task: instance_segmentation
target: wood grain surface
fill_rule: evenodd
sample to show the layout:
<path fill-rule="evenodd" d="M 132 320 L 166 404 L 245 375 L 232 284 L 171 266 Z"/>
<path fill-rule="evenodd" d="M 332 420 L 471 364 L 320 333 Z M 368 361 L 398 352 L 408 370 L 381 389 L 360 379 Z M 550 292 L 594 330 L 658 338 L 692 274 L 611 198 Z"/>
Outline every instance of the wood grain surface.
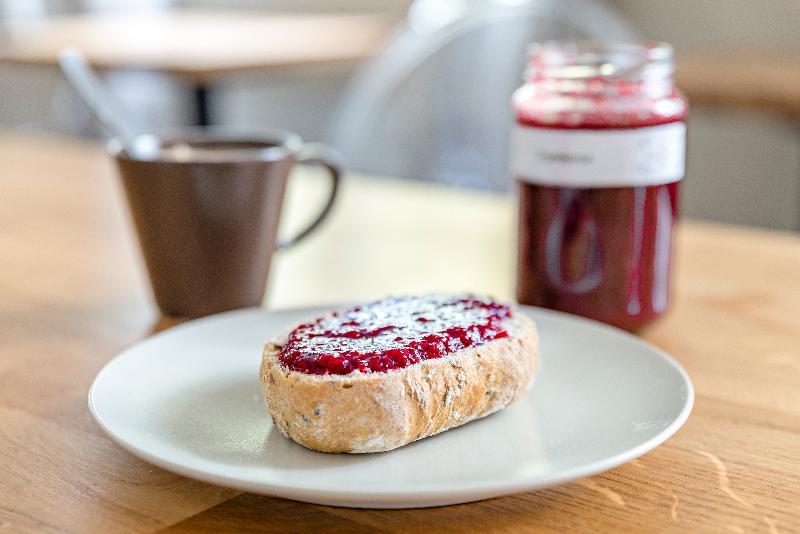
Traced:
<path fill-rule="evenodd" d="M 155 313 L 117 180 L 99 145 L 0 133 L 0 526 L 11 532 L 267 531 L 272 532 L 341 531 L 591 531 L 784 533 L 800 531 L 800 240 L 789 234 L 685 222 L 678 234 L 676 302 L 668 317 L 644 333 L 644 337 L 674 355 L 692 376 L 697 392 L 696 406 L 683 430 L 651 453 L 602 475 L 558 487 L 476 503 L 423 510 L 373 511 L 315 506 L 219 488 L 174 475 L 139 460 L 113 444 L 97 427 L 87 409 L 86 394 L 93 377 L 117 352 L 169 324 Z M 349 177 L 329 223 L 303 245 L 276 258 L 266 305 L 274 308 L 369 298 L 397 291 L 473 289 L 511 298 L 513 291 L 513 198 L 390 180 Z M 310 172 L 293 178 L 286 208 L 286 230 L 310 212 L 322 180 Z"/>
<path fill-rule="evenodd" d="M 392 21 L 381 15 L 358 14 L 340 15 L 284 15 L 260 11 L 237 11 L 167 10 L 142 14 L 120 13 L 87 13 L 47 19 L 27 30 L 13 33 L 0 50 L 0 61 L 29 65 L 56 65 L 60 50 L 66 47 L 76 47 L 82 50 L 93 65 L 99 68 L 154 70 L 189 78 L 196 82 L 210 82 L 222 76 L 250 71 L 357 60 L 372 56 L 379 50 L 389 33 Z"/>

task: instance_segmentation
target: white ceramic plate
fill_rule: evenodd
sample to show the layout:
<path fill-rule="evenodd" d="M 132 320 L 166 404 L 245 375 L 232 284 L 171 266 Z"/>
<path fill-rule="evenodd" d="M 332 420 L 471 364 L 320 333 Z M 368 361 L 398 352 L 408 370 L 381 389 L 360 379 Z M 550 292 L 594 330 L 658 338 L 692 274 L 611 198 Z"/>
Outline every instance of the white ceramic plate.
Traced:
<path fill-rule="evenodd" d="M 693 386 L 683 369 L 666 354 L 628 334 L 601 324 L 564 314 L 533 308 L 522 308 L 540 325 L 542 361 L 533 390 L 516 404 L 499 413 L 390 452 L 361 455 L 329 454 L 310 451 L 282 436 L 273 425 L 263 402 L 258 376 L 263 339 L 315 314 L 321 310 L 278 312 L 251 309 L 214 316 L 180 326 L 143 341 L 116 357 L 99 373 L 89 393 L 89 407 L 103 430 L 125 449 L 154 464 L 188 477 L 243 490 L 327 505 L 384 508 L 421 507 L 460 503 L 550 486 L 607 470 L 648 452 L 671 436 L 686 420 L 693 404 Z"/>

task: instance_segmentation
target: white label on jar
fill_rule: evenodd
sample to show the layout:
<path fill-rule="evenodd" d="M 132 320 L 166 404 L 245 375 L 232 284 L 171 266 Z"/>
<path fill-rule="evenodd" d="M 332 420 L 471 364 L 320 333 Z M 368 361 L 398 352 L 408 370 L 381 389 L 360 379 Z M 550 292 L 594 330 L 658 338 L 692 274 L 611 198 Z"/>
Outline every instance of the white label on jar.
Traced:
<path fill-rule="evenodd" d="M 685 168 L 685 137 L 686 127 L 682 121 L 662 125 L 628 129 L 584 130 L 580 129 L 570 130 L 541 128 L 517 125 L 512 135 L 511 146 L 511 170 L 516 177 L 536 184 L 570 187 L 602 187 L 659 185 L 683 179 Z"/>

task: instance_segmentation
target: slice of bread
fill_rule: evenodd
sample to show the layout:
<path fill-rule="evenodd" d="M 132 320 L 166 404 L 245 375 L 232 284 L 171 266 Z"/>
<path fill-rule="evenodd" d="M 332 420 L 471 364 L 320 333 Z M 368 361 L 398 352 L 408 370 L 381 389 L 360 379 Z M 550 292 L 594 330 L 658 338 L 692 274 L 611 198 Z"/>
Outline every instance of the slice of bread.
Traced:
<path fill-rule="evenodd" d="M 539 348 L 535 322 L 516 311 L 501 324 L 510 335 L 452 353 L 444 357 L 426 360 L 395 370 L 367 374 L 359 372 L 343 375 L 320 375 L 297 372 L 282 365 L 278 358 L 286 338 L 266 342 L 260 374 L 267 405 L 274 422 L 283 434 L 306 447 L 325 452 L 365 453 L 387 451 L 497 412 L 520 398 L 532 385 L 537 367 Z"/>

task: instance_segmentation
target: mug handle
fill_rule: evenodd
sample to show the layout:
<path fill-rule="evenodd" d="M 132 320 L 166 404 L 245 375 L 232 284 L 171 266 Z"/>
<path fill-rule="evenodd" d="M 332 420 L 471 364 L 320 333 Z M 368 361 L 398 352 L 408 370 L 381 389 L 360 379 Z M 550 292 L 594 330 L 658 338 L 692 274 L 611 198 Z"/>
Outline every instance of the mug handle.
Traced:
<path fill-rule="evenodd" d="M 296 159 L 298 165 L 316 165 L 324 167 L 328 172 L 332 182 L 329 196 L 318 216 L 293 238 L 277 242 L 277 250 L 285 250 L 293 246 L 305 238 L 317 228 L 330 212 L 337 195 L 339 183 L 343 170 L 342 157 L 337 151 L 323 144 L 315 143 L 306 143 L 298 152 Z"/>

